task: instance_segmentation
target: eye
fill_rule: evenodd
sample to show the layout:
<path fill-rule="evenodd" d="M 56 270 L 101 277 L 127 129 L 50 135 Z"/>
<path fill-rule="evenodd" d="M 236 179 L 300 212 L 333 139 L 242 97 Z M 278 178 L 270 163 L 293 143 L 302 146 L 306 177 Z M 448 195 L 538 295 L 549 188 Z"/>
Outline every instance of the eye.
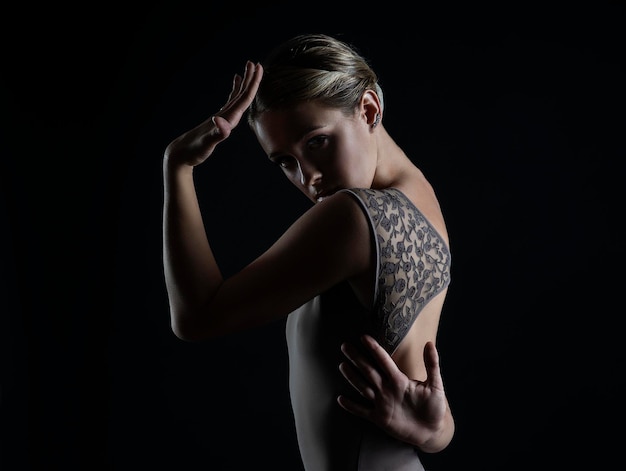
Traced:
<path fill-rule="evenodd" d="M 293 166 L 294 160 L 292 157 L 286 156 L 280 156 L 282 157 L 277 157 L 271 160 L 275 165 L 285 169 L 287 169 Z"/>
<path fill-rule="evenodd" d="M 311 150 L 319 149 L 320 148 L 324 146 L 324 145 L 328 140 L 328 136 L 324 135 L 320 135 L 313 137 L 307 141 L 307 147 Z"/>

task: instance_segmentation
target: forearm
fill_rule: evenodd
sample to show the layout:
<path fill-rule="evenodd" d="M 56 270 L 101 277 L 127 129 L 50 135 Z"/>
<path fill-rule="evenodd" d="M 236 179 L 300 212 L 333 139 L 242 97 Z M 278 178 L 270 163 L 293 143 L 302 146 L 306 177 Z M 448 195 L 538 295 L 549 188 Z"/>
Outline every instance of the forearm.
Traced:
<path fill-rule="evenodd" d="M 193 179 L 193 167 L 189 165 L 174 165 L 164 158 L 163 165 L 164 191 L 163 222 L 163 259 L 165 280 L 169 299 L 172 328 L 177 336 L 188 339 L 193 337 L 194 321 L 198 319 L 202 308 L 212 296 L 222 282 L 222 277 L 207 239 Z"/>

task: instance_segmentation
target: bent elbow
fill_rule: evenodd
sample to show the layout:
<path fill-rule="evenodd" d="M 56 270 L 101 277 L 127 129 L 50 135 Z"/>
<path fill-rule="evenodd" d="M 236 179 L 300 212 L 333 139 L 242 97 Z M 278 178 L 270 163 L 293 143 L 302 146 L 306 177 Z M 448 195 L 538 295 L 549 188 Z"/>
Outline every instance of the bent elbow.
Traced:
<path fill-rule="evenodd" d="M 194 342 L 200 340 L 200 336 L 198 334 L 199 329 L 195 326 L 193 322 L 176 317 L 172 316 L 171 325 L 171 329 L 175 336 L 181 340 L 189 342 Z"/>
<path fill-rule="evenodd" d="M 184 328 L 178 323 L 172 322 L 171 326 L 172 330 L 172 331 L 177 338 L 184 341 L 190 342 L 194 341 L 190 331 Z"/>
<path fill-rule="evenodd" d="M 196 316 L 189 315 L 187 316 L 172 316 L 171 325 L 172 331 L 177 338 L 187 342 L 197 342 L 210 339 L 217 336 L 217 333 L 204 322 L 200 322 Z"/>

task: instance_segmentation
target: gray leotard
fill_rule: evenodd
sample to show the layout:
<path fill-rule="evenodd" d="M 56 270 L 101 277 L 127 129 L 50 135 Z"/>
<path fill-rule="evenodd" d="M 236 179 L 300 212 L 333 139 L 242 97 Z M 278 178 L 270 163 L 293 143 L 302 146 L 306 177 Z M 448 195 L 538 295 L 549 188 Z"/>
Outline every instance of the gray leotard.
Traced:
<path fill-rule="evenodd" d="M 351 415 L 337 404 L 336 397 L 340 394 L 355 395 L 338 370 L 338 364 L 345 359 L 340 350 L 341 343 L 348 340 L 358 345 L 358 334 L 371 333 L 390 354 L 397 348 L 423 307 L 450 283 L 450 253 L 445 241 L 424 216 L 403 193 L 394 188 L 383 190 L 359 189 L 344 190 L 355 197 L 367 215 L 374 238 L 377 263 L 374 306 L 371 310 L 359 303 L 348 283 L 342 283 L 311 300 L 287 317 L 286 334 L 289 353 L 290 391 L 298 440 L 306 471 L 419 471 L 424 469 L 413 446 L 393 439 L 369 422 Z"/>

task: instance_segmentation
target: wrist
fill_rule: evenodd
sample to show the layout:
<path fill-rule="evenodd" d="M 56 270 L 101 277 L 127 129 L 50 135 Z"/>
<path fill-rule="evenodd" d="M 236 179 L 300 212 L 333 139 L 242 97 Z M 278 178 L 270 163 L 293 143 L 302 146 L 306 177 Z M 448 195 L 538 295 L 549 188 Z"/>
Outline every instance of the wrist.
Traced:
<path fill-rule="evenodd" d="M 427 439 L 416 445 L 418 449 L 426 453 L 436 453 L 446 448 L 451 441 L 455 430 L 455 423 L 448 409 L 448 412 L 444 418 L 439 424 L 438 426 L 432 428 L 432 432 Z"/>
<path fill-rule="evenodd" d="M 183 162 L 177 161 L 176 159 L 172 159 L 166 154 L 163 159 L 163 170 L 164 174 L 169 175 L 189 175 L 193 173 L 193 166 Z"/>

